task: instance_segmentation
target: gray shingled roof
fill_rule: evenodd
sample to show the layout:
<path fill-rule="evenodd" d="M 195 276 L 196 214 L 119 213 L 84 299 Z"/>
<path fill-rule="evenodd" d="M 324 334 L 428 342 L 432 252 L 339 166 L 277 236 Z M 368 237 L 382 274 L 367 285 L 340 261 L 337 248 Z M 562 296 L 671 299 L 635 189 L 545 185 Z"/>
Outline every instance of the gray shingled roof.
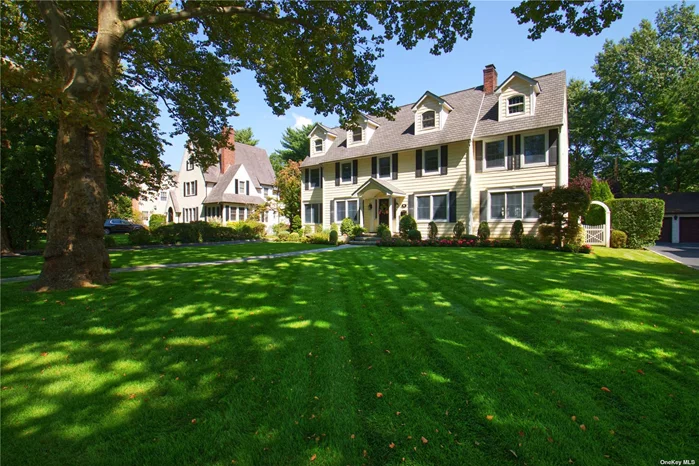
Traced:
<path fill-rule="evenodd" d="M 169 191 L 174 209 L 175 212 L 181 212 L 181 210 L 179 204 L 177 193 L 177 188 L 171 188 Z"/>
<path fill-rule="evenodd" d="M 352 195 L 353 196 L 368 189 L 379 189 L 383 191 L 388 194 L 406 195 L 406 193 L 385 180 L 381 179 L 374 178 L 370 178 L 357 189 Z"/>
<path fill-rule="evenodd" d="M 562 71 L 534 78 L 540 83 L 542 92 L 537 96 L 535 116 L 518 118 L 501 122 L 496 121 L 498 96 L 494 94 L 485 96 L 481 86 L 440 96 L 453 107 L 442 130 L 416 135 L 414 129 L 414 115 L 411 103 L 400 107 L 393 122 L 383 118 L 373 118 L 381 125 L 365 145 L 347 148 L 346 131 L 339 127 L 330 129 L 339 135 L 325 154 L 321 156 L 308 157 L 302 162 L 303 167 L 314 166 L 324 163 L 372 155 L 388 153 L 467 140 L 471 138 L 475 125 L 475 137 L 481 137 L 548 126 L 562 125 L 564 113 L 564 95 L 566 87 L 566 71 Z"/>
<path fill-rule="evenodd" d="M 253 182 L 253 184 L 257 189 L 262 185 L 274 185 L 275 181 L 275 177 L 274 172 L 266 152 L 264 149 L 241 143 L 235 143 L 235 159 L 236 165 L 244 165 Z M 204 178 L 206 182 L 218 183 L 221 176 L 220 168 L 217 164 L 208 168 L 204 173 Z"/>
<path fill-rule="evenodd" d="M 225 190 L 233 179 L 235 175 L 238 171 L 242 165 L 237 163 L 231 166 L 226 170 L 222 176 L 220 176 L 212 190 L 206 197 L 203 202 L 204 203 L 222 202 L 222 198 Z"/>
<path fill-rule="evenodd" d="M 265 202 L 262 198 L 255 196 L 251 196 L 243 194 L 237 194 L 223 193 L 218 197 L 214 198 L 210 195 L 205 199 L 202 204 L 219 203 L 223 202 L 228 203 L 245 204 L 243 205 L 252 204 L 259 205 Z"/>

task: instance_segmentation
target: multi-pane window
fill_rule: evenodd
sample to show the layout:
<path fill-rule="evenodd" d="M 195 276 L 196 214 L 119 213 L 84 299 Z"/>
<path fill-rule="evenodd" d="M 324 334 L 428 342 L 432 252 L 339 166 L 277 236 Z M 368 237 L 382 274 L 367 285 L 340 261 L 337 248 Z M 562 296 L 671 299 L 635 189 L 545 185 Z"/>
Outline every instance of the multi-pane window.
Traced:
<path fill-rule="evenodd" d="M 536 134 L 538 135 L 524 136 L 524 164 L 545 163 L 546 161 L 545 134 Z"/>
<path fill-rule="evenodd" d="M 246 208 L 242 207 L 239 207 L 238 210 L 239 214 L 238 216 L 240 221 L 242 221 L 246 219 Z"/>
<path fill-rule="evenodd" d="M 383 157 L 378 159 L 378 172 L 380 178 L 386 178 L 391 176 L 391 157 Z"/>
<path fill-rule="evenodd" d="M 343 219 L 346 218 L 346 201 L 337 201 L 336 204 L 336 221 L 341 223 Z"/>
<path fill-rule="evenodd" d="M 237 183 L 239 183 L 239 193 L 242 194 L 246 194 L 246 188 L 245 181 L 241 180 Z"/>
<path fill-rule="evenodd" d="M 197 194 L 197 182 L 195 179 L 195 181 L 183 183 L 183 195 L 186 197 L 192 196 L 196 196 Z"/>
<path fill-rule="evenodd" d="M 305 204 L 305 224 L 320 224 L 320 204 Z"/>
<path fill-rule="evenodd" d="M 352 130 L 352 141 L 355 142 L 361 142 L 362 140 L 362 130 L 361 128 L 357 128 Z"/>
<path fill-rule="evenodd" d="M 515 96 L 508 99 L 508 115 L 511 115 L 520 113 L 524 113 L 525 106 L 524 105 L 524 96 L 520 95 L 519 96 Z"/>
<path fill-rule="evenodd" d="M 346 163 L 342 163 L 341 166 L 341 178 L 342 182 L 351 182 L 352 180 L 352 164 L 353 163 L 350 162 Z"/>
<path fill-rule="evenodd" d="M 534 197 L 540 191 L 512 191 L 503 193 L 490 193 L 490 219 L 497 220 L 507 219 L 511 220 L 534 219 L 538 219 L 538 213 L 534 208 Z"/>
<path fill-rule="evenodd" d="M 351 200 L 347 201 L 347 216 L 355 222 L 359 222 L 358 215 L 358 201 L 356 200 Z"/>
<path fill-rule="evenodd" d="M 440 221 L 446 221 L 448 218 L 448 203 L 447 194 L 434 194 L 436 195 L 417 196 L 417 219 L 427 221 L 431 220 Z"/>
<path fill-rule="evenodd" d="M 505 167 L 505 140 L 499 140 L 485 143 L 485 154 L 486 168 L 492 168 Z"/>
<path fill-rule="evenodd" d="M 435 126 L 435 112 L 433 111 L 427 111 L 422 114 L 422 128 L 425 129 L 430 128 L 434 128 Z"/>
<path fill-rule="evenodd" d="M 315 147 L 315 152 L 322 152 L 323 150 L 323 140 L 321 139 L 316 139 L 314 143 Z"/>
<path fill-rule="evenodd" d="M 191 160 L 187 160 L 186 165 L 186 170 L 189 171 L 193 170 L 194 168 L 194 164 Z"/>
<path fill-rule="evenodd" d="M 162 201 L 166 201 L 167 199 L 167 192 L 165 191 L 161 191 L 160 194 L 160 200 Z"/>
<path fill-rule="evenodd" d="M 320 187 L 320 170 L 321 169 L 317 168 L 315 169 L 311 169 L 310 172 L 310 186 L 314 188 L 315 187 Z"/>
<path fill-rule="evenodd" d="M 438 149 L 432 149 L 424 151 L 424 163 L 423 165 L 424 169 L 424 173 L 435 173 L 439 171 L 439 154 Z"/>

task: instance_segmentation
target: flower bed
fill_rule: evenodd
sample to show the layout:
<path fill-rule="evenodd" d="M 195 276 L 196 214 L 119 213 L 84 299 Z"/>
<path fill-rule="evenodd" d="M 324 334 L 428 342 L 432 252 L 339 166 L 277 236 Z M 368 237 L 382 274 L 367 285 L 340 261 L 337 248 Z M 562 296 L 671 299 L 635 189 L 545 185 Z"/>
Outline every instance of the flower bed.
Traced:
<path fill-rule="evenodd" d="M 409 240 L 397 237 L 393 237 L 386 240 L 383 239 L 376 242 L 376 245 L 382 247 L 473 247 L 496 248 L 516 248 L 533 249 L 558 250 L 568 252 L 577 252 L 587 254 L 592 253 L 592 247 L 587 244 L 577 247 L 566 245 L 560 248 L 556 248 L 553 244 L 548 244 L 543 242 L 532 236 L 526 236 L 519 242 L 509 239 L 495 239 L 481 240 L 469 238 L 465 239 L 444 238 L 429 240 Z"/>

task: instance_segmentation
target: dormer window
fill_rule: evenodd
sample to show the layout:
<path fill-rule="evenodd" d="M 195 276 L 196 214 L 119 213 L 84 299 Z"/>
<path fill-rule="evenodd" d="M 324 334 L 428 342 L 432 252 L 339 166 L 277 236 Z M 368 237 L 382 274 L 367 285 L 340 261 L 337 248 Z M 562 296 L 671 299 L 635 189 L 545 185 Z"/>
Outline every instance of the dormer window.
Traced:
<path fill-rule="evenodd" d="M 427 111 L 422 114 L 422 127 L 423 129 L 434 128 L 435 126 L 435 112 L 430 110 L 431 111 Z"/>
<path fill-rule="evenodd" d="M 520 114 L 524 113 L 525 108 L 524 101 L 524 96 L 518 95 L 519 96 L 510 97 L 508 100 L 508 115 L 513 115 Z"/>
<path fill-rule="evenodd" d="M 357 142 L 361 142 L 362 140 L 362 128 L 357 128 L 352 130 L 352 142 L 356 143 Z"/>
<path fill-rule="evenodd" d="M 315 152 L 322 152 L 323 150 L 323 140 L 321 139 L 316 139 L 314 145 L 315 143 Z"/>

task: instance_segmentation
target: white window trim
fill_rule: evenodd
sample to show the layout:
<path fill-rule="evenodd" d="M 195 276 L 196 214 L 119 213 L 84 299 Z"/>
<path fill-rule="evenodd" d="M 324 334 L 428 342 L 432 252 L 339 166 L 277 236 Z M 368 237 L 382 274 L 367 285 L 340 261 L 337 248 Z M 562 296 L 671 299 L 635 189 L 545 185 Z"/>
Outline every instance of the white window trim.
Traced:
<path fill-rule="evenodd" d="M 490 171 L 503 171 L 507 170 L 508 137 L 506 136 L 500 137 L 485 139 L 483 141 L 483 152 L 482 156 L 483 164 L 483 172 Z M 486 149 L 486 145 L 491 142 L 497 142 L 502 140 L 504 143 L 504 166 L 500 167 L 488 167 L 487 164 Z"/>
<path fill-rule="evenodd" d="M 383 156 L 377 157 L 377 177 L 380 179 L 391 179 L 392 177 L 393 170 L 392 161 L 392 156 L 390 155 L 386 155 L 388 156 Z M 384 176 L 381 175 L 380 168 L 380 160 L 386 158 L 390 159 L 389 160 L 389 171 L 388 175 Z"/>
<path fill-rule="evenodd" d="M 522 198 L 522 212 L 524 212 L 524 203 L 523 192 L 539 192 L 543 191 L 543 185 L 537 186 L 518 187 L 510 188 L 497 188 L 488 190 L 487 220 L 489 222 L 497 222 L 495 223 L 506 222 L 512 223 L 519 219 L 524 223 L 535 223 L 539 221 L 539 217 L 507 218 L 507 194 L 519 192 Z M 506 194 L 505 199 L 505 218 L 491 218 L 491 194 Z"/>
<path fill-rule="evenodd" d="M 507 110 L 506 117 L 520 116 L 525 114 L 526 110 L 526 96 L 523 94 L 517 94 L 506 97 Z M 520 106 L 518 105 L 522 105 L 522 111 L 513 113 L 510 113 L 510 107 Z M 522 102 L 515 104 L 510 104 L 510 100 L 517 97 L 522 97 Z"/>
<path fill-rule="evenodd" d="M 319 213 L 320 208 L 318 206 L 322 205 L 321 203 L 315 202 L 310 202 L 310 201 L 304 203 L 303 222 L 304 225 L 308 224 L 311 225 L 315 224 L 320 223 L 322 222 L 322 218 L 320 218 L 320 211 Z M 311 222 L 307 222 L 306 219 L 306 210 L 307 206 L 312 206 L 315 205 L 317 209 L 315 209 L 318 213 L 318 215 L 320 222 L 313 222 L 313 219 L 311 219 Z M 311 214 L 311 217 L 313 217 L 313 214 Z M 313 213 L 313 208 L 312 211 Z"/>
<path fill-rule="evenodd" d="M 437 124 L 438 112 L 434 110 L 430 109 L 424 111 L 419 114 L 421 131 L 427 132 L 432 130 L 439 129 L 439 127 Z M 425 127 L 424 124 L 424 115 L 429 112 L 433 112 L 434 116 L 433 118 L 434 122 L 434 125 L 429 127 Z"/>
<path fill-rule="evenodd" d="M 186 162 L 186 171 L 190 171 L 194 170 L 194 163 L 190 160 L 188 159 Z"/>
<path fill-rule="evenodd" d="M 336 223 L 340 223 L 348 216 L 349 212 L 349 202 L 356 202 L 357 206 L 357 217 L 359 217 L 359 200 L 356 198 L 349 197 L 351 198 L 342 198 L 334 200 L 334 219 L 330 219 Z M 345 213 L 346 217 L 340 218 L 338 216 L 338 212 L 337 205 L 341 202 L 345 202 Z"/>
<path fill-rule="evenodd" d="M 440 146 L 433 146 L 431 147 L 423 148 L 422 157 L 422 177 L 429 176 L 437 176 L 441 174 L 441 150 Z M 426 151 L 436 150 L 437 152 L 438 167 L 436 171 L 431 172 L 427 172 L 425 166 L 426 168 Z"/>
<path fill-rule="evenodd" d="M 354 140 L 354 137 L 353 130 L 348 130 L 347 133 L 347 140 L 348 146 L 353 146 L 362 145 L 366 143 L 366 130 L 365 128 L 360 126 L 361 134 L 361 140 L 357 141 Z"/>
<path fill-rule="evenodd" d="M 421 223 L 426 224 L 432 221 L 436 223 L 449 223 L 450 206 L 449 205 L 449 192 L 447 191 L 445 192 L 434 192 L 415 194 L 415 218 L 417 223 Z M 433 219 L 434 209 L 433 197 L 441 195 L 446 196 L 446 219 Z M 418 219 L 418 198 L 423 197 L 430 197 L 430 219 Z"/>
<path fill-rule="evenodd" d="M 314 153 L 322 153 L 324 148 L 324 143 L 323 139 L 319 138 L 317 138 L 313 140 L 313 147 Z M 317 142 L 319 141 L 321 142 L 320 149 L 319 151 L 317 147 Z"/>
<path fill-rule="evenodd" d="M 340 183 L 343 184 L 351 184 L 353 183 L 353 179 L 355 175 L 354 172 L 353 161 L 348 161 L 350 162 L 340 162 Z M 350 166 L 350 177 L 348 181 L 343 180 L 342 176 L 342 172 L 343 166 L 349 164 Z"/>
<path fill-rule="evenodd" d="M 521 140 L 521 144 L 522 154 L 518 154 L 519 157 L 521 157 L 521 162 L 520 167 L 541 167 L 549 165 L 549 139 L 548 130 L 537 130 L 520 134 Z M 526 163 L 526 160 L 524 156 L 524 138 L 527 136 L 532 136 L 541 135 L 542 133 L 544 136 L 544 152 L 545 158 L 544 162 Z"/>

